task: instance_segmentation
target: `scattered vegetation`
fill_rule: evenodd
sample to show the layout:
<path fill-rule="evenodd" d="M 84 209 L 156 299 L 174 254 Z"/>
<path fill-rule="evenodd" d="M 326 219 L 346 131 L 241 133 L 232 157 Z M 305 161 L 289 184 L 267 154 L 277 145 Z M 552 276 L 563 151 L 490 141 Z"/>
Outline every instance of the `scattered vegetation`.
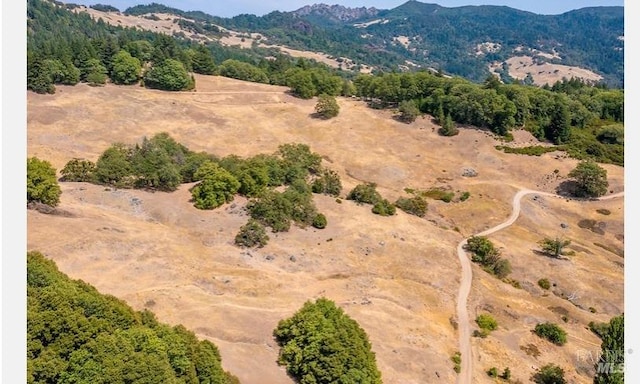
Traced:
<path fill-rule="evenodd" d="M 27 183 L 26 187 L 27 195 L 27 203 L 38 202 L 54 207 L 58 205 L 60 201 L 60 197 L 62 192 L 58 183 L 56 175 L 56 171 L 48 161 L 40 159 L 36 157 L 27 158 Z"/>
<path fill-rule="evenodd" d="M 560 146 L 539 146 L 541 145 L 522 147 L 518 147 L 500 146 L 500 145 L 495 147 L 496 149 L 501 150 L 506 153 L 515 154 L 520 154 L 532 156 L 540 156 L 543 154 L 556 151 L 562 151 L 564 147 Z"/>
<path fill-rule="evenodd" d="M 534 331 L 538 336 L 547 340 L 559 346 L 561 346 L 565 344 L 567 340 L 567 333 L 560 327 L 556 324 L 547 322 L 537 324 Z"/>
<path fill-rule="evenodd" d="M 454 370 L 456 373 L 460 373 L 461 369 L 461 353 L 458 351 L 454 353 L 454 354 L 451 358 L 451 360 L 454 364 Z"/>
<path fill-rule="evenodd" d="M 439 200 L 443 201 L 447 203 L 451 202 L 455 195 L 455 193 L 451 191 L 448 191 L 442 188 L 432 188 L 425 191 L 420 192 L 422 196 L 430 198 L 435 200 Z"/>
<path fill-rule="evenodd" d="M 364 330 L 330 299 L 321 298 L 313 302 L 309 301 L 290 318 L 281 320 L 273 333 L 281 348 L 279 354 L 278 363 L 286 366 L 288 373 L 301 383 L 340 382 L 382 384 L 381 375 L 377 367 L 374 354 L 371 350 L 371 345 Z"/>
<path fill-rule="evenodd" d="M 420 217 L 424 217 L 426 214 L 428 205 L 425 199 L 421 196 L 414 196 L 409 198 L 401 197 L 396 200 L 395 205 L 403 211 L 410 214 Z"/>

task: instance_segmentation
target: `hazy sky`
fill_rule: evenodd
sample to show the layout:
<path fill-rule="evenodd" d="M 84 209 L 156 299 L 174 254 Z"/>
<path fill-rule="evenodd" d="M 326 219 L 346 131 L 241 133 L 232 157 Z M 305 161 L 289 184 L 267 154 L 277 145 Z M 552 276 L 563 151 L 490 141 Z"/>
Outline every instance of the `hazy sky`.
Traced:
<path fill-rule="evenodd" d="M 398 6 L 406 2 L 406 0 L 240 0 L 226 1 L 190 0 L 99 0 L 95 1 L 89 0 L 62 0 L 66 2 L 72 2 L 85 5 L 89 5 L 98 3 L 111 5 L 123 11 L 130 6 L 155 2 L 186 11 L 193 10 L 202 11 L 216 16 L 229 17 L 244 13 L 262 15 L 276 10 L 281 11 L 290 11 L 295 10 L 305 5 L 310 5 L 315 3 L 338 4 L 353 7 L 375 7 L 381 9 L 390 9 Z M 455 7 L 467 5 L 503 5 L 540 14 L 558 14 L 575 9 L 594 6 L 624 6 L 624 0 L 537 0 L 533 1 L 527 0 L 446 0 L 432 1 L 424 0 L 423 3 L 436 3 L 445 7 Z"/>

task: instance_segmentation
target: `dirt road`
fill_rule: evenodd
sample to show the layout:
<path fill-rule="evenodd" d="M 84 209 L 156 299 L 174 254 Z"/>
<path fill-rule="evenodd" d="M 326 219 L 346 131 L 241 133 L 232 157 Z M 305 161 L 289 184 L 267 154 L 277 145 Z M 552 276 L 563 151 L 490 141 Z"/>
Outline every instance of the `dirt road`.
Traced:
<path fill-rule="evenodd" d="M 472 276 L 471 262 L 463 248 L 467 241 L 465 238 L 457 245 L 457 253 L 461 264 L 462 274 L 458 295 L 456 311 L 457 311 L 459 340 L 459 350 L 461 354 L 461 370 L 457 378 L 456 384 L 472 384 L 472 370 L 473 358 L 471 349 L 470 334 L 470 328 L 469 316 L 467 306 L 467 301 L 471 286 Z M 475 235 L 476 236 L 486 236 L 503 229 L 513 224 L 519 216 L 521 205 L 521 199 L 528 194 L 534 194 L 564 199 L 567 198 L 551 193 L 526 189 L 522 189 L 516 193 L 512 202 L 513 210 L 508 220 L 494 227 L 488 229 Z M 624 192 L 617 193 L 595 199 L 597 200 L 606 200 L 624 196 Z"/>

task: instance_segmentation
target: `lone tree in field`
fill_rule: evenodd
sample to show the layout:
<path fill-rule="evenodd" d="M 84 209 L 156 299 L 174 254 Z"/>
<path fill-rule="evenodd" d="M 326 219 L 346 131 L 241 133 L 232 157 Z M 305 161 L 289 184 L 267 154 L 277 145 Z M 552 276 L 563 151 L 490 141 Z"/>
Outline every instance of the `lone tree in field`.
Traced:
<path fill-rule="evenodd" d="M 327 94 L 322 94 L 318 96 L 318 101 L 315 107 L 317 114 L 326 119 L 329 119 L 338 115 L 340 108 L 337 102 L 335 97 Z"/>
<path fill-rule="evenodd" d="M 27 158 L 27 203 L 38 202 L 52 206 L 57 206 L 60 200 L 61 191 L 56 176 L 56 171 L 47 160 L 41 160 L 36 157 Z"/>
<path fill-rule="evenodd" d="M 563 249 L 571 244 L 571 240 L 563 240 L 556 237 L 555 239 L 545 238 L 539 242 L 539 244 L 543 252 L 558 259 L 562 255 L 566 254 Z"/>
<path fill-rule="evenodd" d="M 306 302 L 302 308 L 290 318 L 280 321 L 273 334 L 281 348 L 277 363 L 287 366 L 287 372 L 301 384 L 327 383 L 347 383 L 382 384 L 381 374 L 376 365 L 375 356 L 367 335 L 362 328 L 331 300 L 320 297 L 316 302 Z"/>
<path fill-rule="evenodd" d="M 581 197 L 598 197 L 606 194 L 609 184 L 607 180 L 607 171 L 595 162 L 590 160 L 579 163 L 568 175 L 571 178 L 575 179 L 577 186 L 575 193 L 576 196 Z"/>

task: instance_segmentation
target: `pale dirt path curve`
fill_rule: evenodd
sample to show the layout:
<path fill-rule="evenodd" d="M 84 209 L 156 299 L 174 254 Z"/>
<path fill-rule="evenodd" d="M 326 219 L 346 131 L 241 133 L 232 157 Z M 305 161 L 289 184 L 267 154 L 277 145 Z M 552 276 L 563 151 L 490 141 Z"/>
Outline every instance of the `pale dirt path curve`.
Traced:
<path fill-rule="evenodd" d="M 472 277 L 471 261 L 467 256 L 464 249 L 467 239 L 463 239 L 457 246 L 457 253 L 460 261 L 462 273 L 458 296 L 456 309 L 458 321 L 459 343 L 459 349 L 461 356 L 461 369 L 456 381 L 457 384 L 472 384 L 472 365 L 473 361 L 470 338 L 470 325 L 467 304 L 468 296 L 470 292 Z M 521 204 L 521 199 L 528 194 L 535 194 L 566 199 L 566 197 L 546 192 L 526 189 L 522 189 L 517 192 L 512 201 L 513 210 L 507 221 L 479 233 L 474 236 L 485 236 L 494 233 L 511 225 L 516 221 L 520 213 Z M 596 201 L 607 200 L 624 196 L 624 192 L 618 193 L 594 199 Z"/>

